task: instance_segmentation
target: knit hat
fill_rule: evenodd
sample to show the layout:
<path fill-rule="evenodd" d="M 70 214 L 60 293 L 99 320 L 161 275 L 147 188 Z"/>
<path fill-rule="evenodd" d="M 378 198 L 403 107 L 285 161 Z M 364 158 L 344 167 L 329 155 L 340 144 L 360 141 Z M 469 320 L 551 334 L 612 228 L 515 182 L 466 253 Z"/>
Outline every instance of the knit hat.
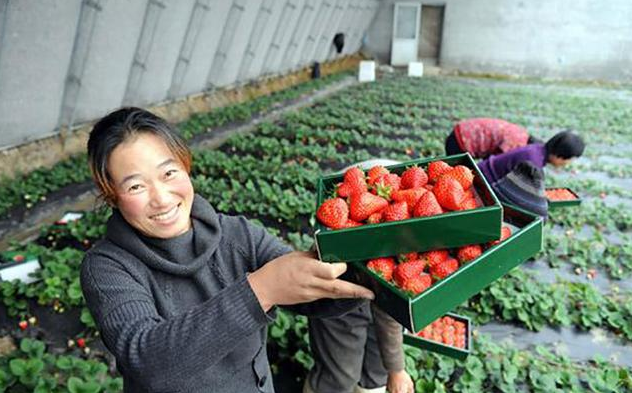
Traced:
<path fill-rule="evenodd" d="M 538 215 L 546 219 L 548 212 L 548 204 L 545 196 L 544 177 L 543 171 L 528 161 L 518 163 L 515 168 L 504 177 L 492 185 L 493 190 L 501 201 L 512 204 Z"/>

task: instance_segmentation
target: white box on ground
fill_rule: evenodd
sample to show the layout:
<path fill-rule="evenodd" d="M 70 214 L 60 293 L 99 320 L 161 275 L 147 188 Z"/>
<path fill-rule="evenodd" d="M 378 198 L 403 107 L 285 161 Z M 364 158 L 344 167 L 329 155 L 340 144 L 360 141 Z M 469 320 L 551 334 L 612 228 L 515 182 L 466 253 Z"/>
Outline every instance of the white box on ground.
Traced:
<path fill-rule="evenodd" d="M 375 61 L 361 61 L 359 65 L 359 73 L 358 78 L 359 82 L 368 82 L 375 81 L 375 70 L 376 66 Z"/>
<path fill-rule="evenodd" d="M 11 281 L 17 279 L 27 284 L 38 281 L 38 278 L 33 277 L 28 274 L 32 273 L 40 269 L 41 267 L 37 259 L 34 259 L 0 269 L 0 281 Z"/>
<path fill-rule="evenodd" d="M 408 65 L 408 76 L 411 77 L 422 77 L 423 75 L 423 63 L 421 62 L 410 62 Z"/>

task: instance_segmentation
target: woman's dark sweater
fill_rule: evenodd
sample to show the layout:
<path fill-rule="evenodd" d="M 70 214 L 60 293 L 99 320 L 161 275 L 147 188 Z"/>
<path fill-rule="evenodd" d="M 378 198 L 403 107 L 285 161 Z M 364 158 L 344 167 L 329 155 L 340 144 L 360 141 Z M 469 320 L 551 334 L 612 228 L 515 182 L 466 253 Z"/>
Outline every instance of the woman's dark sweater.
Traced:
<path fill-rule="evenodd" d="M 246 273 L 254 271 L 267 262 L 293 250 L 263 229 L 248 222 L 245 218 L 217 214 L 208 202 L 196 195 L 192 209 L 192 230 L 173 239 L 155 239 L 142 236 L 130 226 L 116 210 L 108 222 L 106 238 L 86 253 L 81 269 L 81 283 L 86 302 L 101 332 L 104 343 L 115 356 L 118 368 L 123 376 L 125 392 L 237 392 L 242 393 L 274 391 L 265 347 L 267 324 L 273 320 L 274 313 L 264 313 L 246 278 Z M 320 309 L 328 315 L 340 314 L 358 303 L 324 301 L 298 307 L 299 312 L 316 315 Z"/>

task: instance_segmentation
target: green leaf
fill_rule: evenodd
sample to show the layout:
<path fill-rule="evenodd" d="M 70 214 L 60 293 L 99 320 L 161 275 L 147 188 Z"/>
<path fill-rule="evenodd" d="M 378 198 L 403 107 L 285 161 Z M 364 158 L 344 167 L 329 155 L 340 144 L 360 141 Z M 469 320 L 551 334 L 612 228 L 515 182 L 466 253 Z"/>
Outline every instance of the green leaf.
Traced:
<path fill-rule="evenodd" d="M 75 377 L 70 377 L 68 380 L 68 389 L 70 393 L 96 393 L 100 392 L 101 388 L 100 384 L 96 382 L 92 381 L 85 381 L 79 378 Z"/>
<path fill-rule="evenodd" d="M 23 359 L 12 359 L 9 363 L 9 367 L 12 374 L 18 377 L 24 376 L 27 370 L 27 362 Z"/>

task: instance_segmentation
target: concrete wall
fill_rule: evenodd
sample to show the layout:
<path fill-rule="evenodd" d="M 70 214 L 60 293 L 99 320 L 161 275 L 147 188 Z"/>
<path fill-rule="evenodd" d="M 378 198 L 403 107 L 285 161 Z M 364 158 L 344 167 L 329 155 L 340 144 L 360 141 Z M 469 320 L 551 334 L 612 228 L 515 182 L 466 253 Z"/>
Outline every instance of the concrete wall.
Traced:
<path fill-rule="evenodd" d="M 38 0 L 0 0 L 0 152 L 41 138 L 59 135 L 63 140 L 79 125 L 89 122 L 122 105 L 148 106 L 181 100 L 187 96 L 229 88 L 266 77 L 290 74 L 316 61 L 332 61 L 358 51 L 363 37 L 378 8 L 379 0 L 68 0 L 60 1 Z M 350 35 L 344 54 L 336 55 L 332 50 L 331 40 L 338 30 Z"/>
<path fill-rule="evenodd" d="M 605 2 L 586 0 L 464 0 L 426 1 L 422 0 L 417 3 L 432 5 L 445 5 L 442 43 L 439 63 L 444 68 L 475 72 L 485 72 L 559 78 L 628 81 L 632 80 L 632 0 L 612 0 Z M 384 62 L 389 63 L 392 31 L 393 9 L 394 0 L 385 0 L 380 3 L 378 14 L 368 32 L 365 49 Z"/>

